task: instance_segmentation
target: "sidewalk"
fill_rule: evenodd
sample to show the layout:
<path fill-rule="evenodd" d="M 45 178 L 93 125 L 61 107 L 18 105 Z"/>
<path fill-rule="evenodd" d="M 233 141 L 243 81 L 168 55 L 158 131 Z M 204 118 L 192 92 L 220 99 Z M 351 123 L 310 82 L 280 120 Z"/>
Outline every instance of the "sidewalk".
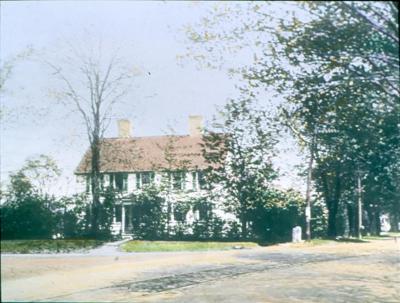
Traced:
<path fill-rule="evenodd" d="M 89 251 L 86 255 L 95 256 L 116 256 L 129 254 L 129 253 L 121 251 L 119 248 L 122 244 L 127 242 L 131 240 L 130 238 L 119 241 L 106 243 L 99 247 L 93 249 Z"/>

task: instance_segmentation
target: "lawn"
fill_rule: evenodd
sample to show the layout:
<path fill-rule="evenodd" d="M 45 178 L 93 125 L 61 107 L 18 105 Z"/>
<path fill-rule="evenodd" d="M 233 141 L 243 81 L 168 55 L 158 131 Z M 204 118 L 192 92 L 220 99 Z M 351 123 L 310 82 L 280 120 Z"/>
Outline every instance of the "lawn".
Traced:
<path fill-rule="evenodd" d="M 391 239 L 396 237 L 399 238 L 400 236 L 400 232 L 388 232 L 386 233 L 381 233 L 381 235 L 379 236 L 364 236 L 363 239 L 372 240 L 380 240 Z"/>
<path fill-rule="evenodd" d="M 87 250 L 98 246 L 102 244 L 102 241 L 94 240 L 80 239 L 68 240 L 64 240 L 58 239 L 60 240 L 9 240 L 1 241 L 1 253 L 18 253 L 22 254 L 29 253 L 48 253 L 67 252 Z"/>
<path fill-rule="evenodd" d="M 126 243 L 121 246 L 122 250 L 128 252 L 160 252 L 183 251 L 196 251 L 219 250 L 228 250 L 236 248 L 251 248 L 258 247 L 258 244 L 253 242 L 208 242 L 186 241 L 142 241 L 134 240 Z"/>

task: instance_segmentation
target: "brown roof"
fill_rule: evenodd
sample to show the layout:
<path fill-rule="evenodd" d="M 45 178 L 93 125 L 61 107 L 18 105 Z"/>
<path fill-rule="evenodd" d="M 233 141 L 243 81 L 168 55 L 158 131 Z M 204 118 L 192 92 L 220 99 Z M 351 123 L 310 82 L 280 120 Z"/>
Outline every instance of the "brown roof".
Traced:
<path fill-rule="evenodd" d="M 165 136 L 103 139 L 100 150 L 100 172 L 127 172 L 150 171 L 165 170 L 188 169 L 206 169 L 208 165 L 202 155 L 202 148 L 200 144 L 204 141 L 200 137 L 187 136 Z M 75 172 L 77 174 L 84 174 L 90 172 L 91 162 L 91 153 L 89 149 L 84 156 Z"/>

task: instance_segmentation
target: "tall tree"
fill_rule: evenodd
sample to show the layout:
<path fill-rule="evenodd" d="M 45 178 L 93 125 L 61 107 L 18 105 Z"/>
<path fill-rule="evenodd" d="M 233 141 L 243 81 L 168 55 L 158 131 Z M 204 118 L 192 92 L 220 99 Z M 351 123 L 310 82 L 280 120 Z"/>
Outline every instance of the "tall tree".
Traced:
<path fill-rule="evenodd" d="M 221 112 L 222 121 L 214 124 L 214 129 L 205 134 L 203 148 L 204 156 L 209 164 L 209 168 L 206 174 L 207 182 L 211 184 L 211 194 L 224 201 L 226 210 L 233 213 L 240 219 L 242 238 L 248 237 L 248 227 L 252 220 L 251 214 L 258 202 L 265 202 L 264 199 L 273 181 L 277 175 L 272 166 L 272 160 L 276 139 L 273 134 L 272 124 L 265 111 L 255 110 L 250 99 L 243 99 L 238 101 L 230 101 Z"/>
<path fill-rule="evenodd" d="M 128 91 L 130 87 L 133 75 L 128 66 L 116 53 L 109 56 L 105 55 L 101 47 L 97 48 L 78 49 L 70 44 L 68 56 L 62 58 L 58 58 L 54 62 L 46 61 L 47 65 L 52 69 L 54 77 L 60 81 L 62 86 L 61 89 L 56 89 L 55 93 L 58 98 L 63 101 L 66 106 L 73 109 L 79 115 L 85 126 L 86 132 L 90 146 L 91 156 L 91 167 L 90 176 L 92 201 L 91 208 L 91 228 L 93 236 L 97 235 L 99 226 L 100 192 L 100 151 L 102 139 L 106 130 L 109 125 L 114 107 L 123 97 Z"/>
<path fill-rule="evenodd" d="M 337 236 L 336 222 L 340 204 L 345 198 L 343 194 L 354 190 L 356 170 L 363 170 L 364 197 L 377 197 L 378 188 L 389 190 L 387 198 L 378 203 L 382 210 L 388 208 L 398 213 L 391 205 L 398 204 L 394 188 L 398 188 L 399 173 L 399 114 L 400 110 L 399 93 L 399 47 L 398 4 L 394 2 L 309 2 L 276 4 L 266 3 L 237 4 L 219 9 L 203 20 L 201 29 L 189 29 L 189 36 L 195 46 L 194 50 L 209 51 L 212 46 L 214 54 L 227 49 L 247 53 L 253 53 L 254 62 L 239 70 L 252 88 L 263 87 L 285 98 L 285 102 L 281 105 L 281 120 L 292 129 L 297 136 L 309 144 L 315 140 L 316 173 L 317 189 L 322 192 L 329 211 L 328 235 Z M 214 62 L 217 56 L 195 56 Z"/>

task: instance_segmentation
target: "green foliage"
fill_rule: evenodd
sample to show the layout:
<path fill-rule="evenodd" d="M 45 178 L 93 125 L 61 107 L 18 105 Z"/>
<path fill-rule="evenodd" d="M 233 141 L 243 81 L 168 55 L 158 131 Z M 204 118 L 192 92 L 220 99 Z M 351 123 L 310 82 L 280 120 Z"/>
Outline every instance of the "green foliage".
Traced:
<path fill-rule="evenodd" d="M 225 209 L 233 213 L 240 219 L 243 239 L 248 236 L 247 231 L 248 217 L 249 213 L 254 206 L 263 196 L 265 190 L 277 176 L 271 162 L 274 151 L 275 140 L 273 123 L 265 111 L 256 108 L 249 98 L 237 101 L 231 100 L 221 112 L 222 122 L 215 125 L 215 130 L 208 132 L 204 139 L 203 154 L 209 165 L 206 177 L 211 186 L 213 195 L 225 201 Z"/>
<path fill-rule="evenodd" d="M 75 251 L 86 250 L 94 248 L 102 244 L 103 242 L 96 240 L 78 239 L 73 240 L 15 240 L 1 241 L 1 253 L 19 253 L 23 254 L 28 253 L 43 253 L 66 252 L 70 252 Z"/>
<path fill-rule="evenodd" d="M 131 195 L 132 205 L 132 227 L 136 238 L 143 239 L 159 239 L 164 236 L 167 219 L 165 208 L 166 204 L 165 199 L 161 196 L 159 191 L 155 187 L 149 186 L 139 193 Z"/>
<path fill-rule="evenodd" d="M 252 231 L 255 237 L 261 241 L 266 241 L 270 242 L 279 241 L 290 241 L 293 227 L 303 224 L 305 220 L 304 216 L 305 200 L 299 193 L 292 191 L 285 192 L 276 190 L 270 190 L 264 197 L 264 201 L 259 201 L 252 210 L 249 216 L 249 220 L 252 224 Z"/>
<path fill-rule="evenodd" d="M 186 201 L 177 201 L 174 205 L 174 219 L 177 221 L 181 223 L 186 221 L 186 216 L 189 211 L 190 211 L 191 207 L 191 203 Z"/>
<path fill-rule="evenodd" d="M 48 206 L 52 200 L 46 197 L 42 197 L 36 194 L 28 194 L 21 196 L 11 197 L 1 205 L 1 235 L 3 239 L 42 239 L 51 238 L 55 228 L 55 219 L 51 211 Z"/>
<path fill-rule="evenodd" d="M 55 162 L 47 156 L 42 155 L 36 158 L 28 159 L 22 168 L 14 174 L 10 175 L 10 183 L 6 192 L 2 193 L 1 218 L 1 234 L 4 239 L 48 239 L 58 234 L 62 237 L 69 238 L 88 237 L 88 218 L 87 207 L 88 203 L 86 195 L 75 195 L 71 197 L 66 197 L 56 198 L 47 193 L 47 186 L 54 183 L 60 172 Z M 106 197 L 104 205 L 108 212 L 104 214 L 104 219 L 110 221 L 110 207 Z M 109 224 L 104 224 L 103 230 L 109 232 Z"/>
<path fill-rule="evenodd" d="M 71 197 L 62 197 L 57 200 L 53 201 L 52 206 L 52 212 L 56 222 L 56 227 L 55 234 L 61 234 L 65 238 L 79 238 L 87 235 L 86 218 L 86 206 L 88 202 L 85 195 L 75 195 Z"/>
<path fill-rule="evenodd" d="M 219 250 L 227 250 L 231 249 L 236 246 L 240 246 L 246 248 L 251 248 L 259 246 L 255 243 L 251 242 L 199 242 L 181 241 L 177 242 L 171 241 L 131 241 L 122 245 L 122 249 L 127 252 L 150 252 L 173 251 L 196 251 Z"/>
<path fill-rule="evenodd" d="M 327 216 L 328 218 L 327 210 L 324 203 L 319 199 L 318 199 L 312 203 L 312 215 L 311 232 L 312 236 L 317 238 L 319 237 L 323 237 L 326 235 L 327 231 Z"/>
<path fill-rule="evenodd" d="M 328 235 L 335 237 L 345 218 L 341 204 L 348 202 L 348 192 L 354 192 L 358 170 L 362 171 L 362 183 L 364 188 L 363 201 L 369 217 L 377 217 L 383 211 L 391 213 L 394 218 L 399 218 L 400 159 L 399 42 L 398 4 L 392 1 L 374 2 L 318 1 L 314 2 L 297 2 L 292 9 L 289 3 L 251 3 L 228 5 L 214 11 L 198 26 L 189 28 L 189 38 L 193 44 L 192 50 L 196 57 L 207 61 L 208 65 L 215 66 L 215 58 L 225 58 L 226 50 L 237 52 L 252 49 L 254 61 L 246 67 L 232 69 L 240 72 L 248 82 L 247 90 L 254 94 L 259 87 L 275 93 L 286 100 L 279 106 L 281 123 L 290 128 L 301 145 L 308 148 L 315 158 L 316 166 L 313 176 L 317 190 L 322 196 L 328 212 Z M 288 9 L 287 15 L 274 14 L 274 9 L 283 10 Z M 213 49 L 210 55 L 199 56 L 198 51 L 206 52 Z M 355 212 L 348 212 L 348 216 L 354 216 Z M 358 197 L 354 195 L 350 198 L 354 200 Z M 348 217 L 349 222 L 355 219 Z"/>
<path fill-rule="evenodd" d="M 50 188 L 54 185 L 58 178 L 61 174 L 61 171 L 55 161 L 50 157 L 46 155 L 41 154 L 39 156 L 27 159 L 24 164 L 22 168 L 13 176 L 11 176 L 11 185 L 14 191 L 18 191 L 18 189 L 14 187 L 18 184 L 13 183 L 18 179 L 20 183 L 19 186 L 25 186 L 22 184 L 27 182 L 31 185 L 31 189 L 43 195 L 49 193 Z M 29 184 L 25 184 L 26 187 Z"/>
<path fill-rule="evenodd" d="M 227 223 L 227 227 L 225 232 L 226 236 L 227 239 L 234 240 L 239 240 L 241 237 L 241 224 L 235 221 L 228 221 Z"/>
<path fill-rule="evenodd" d="M 102 193 L 100 202 L 99 207 L 98 230 L 98 239 L 109 239 L 112 237 L 111 232 L 111 226 L 113 222 L 114 211 L 116 202 L 116 192 L 110 186 L 106 191 Z"/>

